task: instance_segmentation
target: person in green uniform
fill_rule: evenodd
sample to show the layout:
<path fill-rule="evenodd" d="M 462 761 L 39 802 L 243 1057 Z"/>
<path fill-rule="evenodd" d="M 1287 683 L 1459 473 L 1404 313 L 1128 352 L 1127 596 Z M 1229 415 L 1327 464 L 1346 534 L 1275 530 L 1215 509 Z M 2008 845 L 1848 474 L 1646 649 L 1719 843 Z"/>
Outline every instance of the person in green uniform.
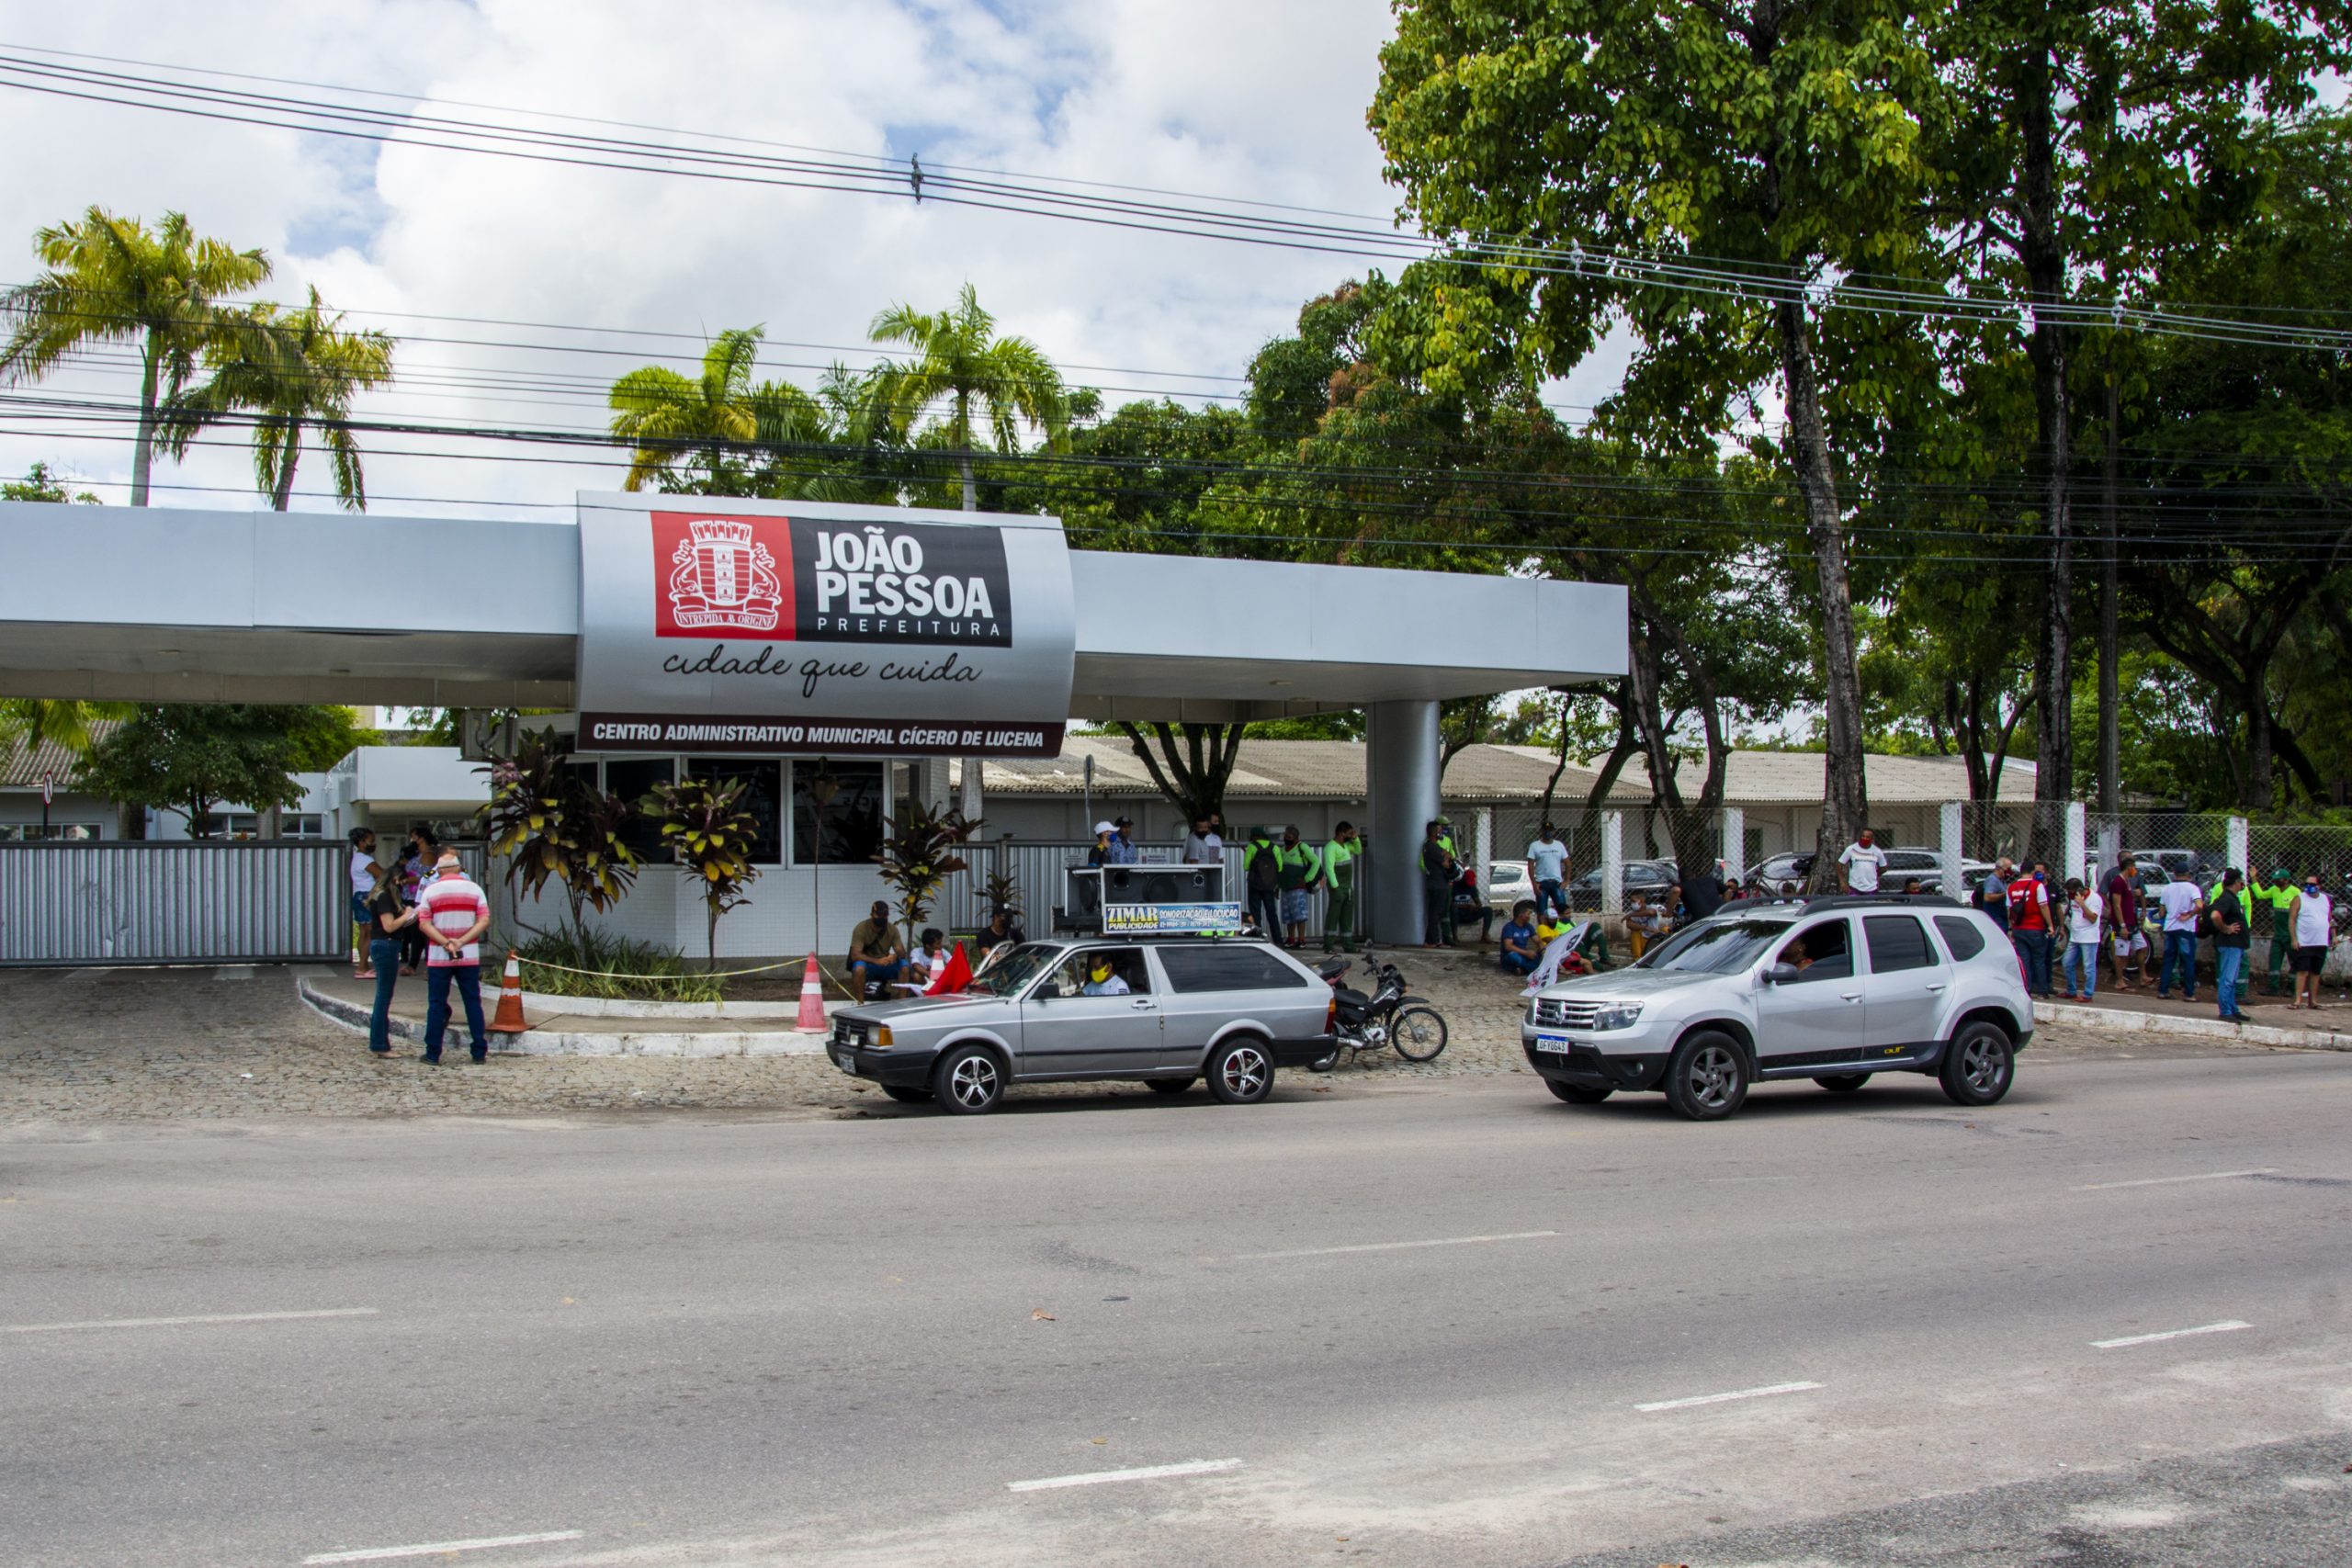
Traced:
<path fill-rule="evenodd" d="M 1355 917 L 1357 888 L 1357 863 L 1364 852 L 1352 823 L 1344 820 L 1336 825 L 1330 840 L 1322 851 L 1322 881 L 1327 896 L 1323 945 L 1327 953 L 1337 949 L 1355 953 Z"/>
<path fill-rule="evenodd" d="M 2269 909 L 2270 937 L 2266 993 L 2273 997 L 2281 994 L 2283 982 L 2293 944 L 2291 925 L 2289 917 L 2298 893 L 2291 872 L 2282 867 L 2275 869 L 2268 885 L 2251 887 L 2252 901 Z"/>
<path fill-rule="evenodd" d="M 1305 844 L 1296 826 L 1287 827 L 1275 852 L 1283 928 L 1282 940 L 1284 946 L 1295 950 L 1304 947 L 1311 905 L 1311 890 L 1322 875 L 1322 859 L 1314 847 Z"/>

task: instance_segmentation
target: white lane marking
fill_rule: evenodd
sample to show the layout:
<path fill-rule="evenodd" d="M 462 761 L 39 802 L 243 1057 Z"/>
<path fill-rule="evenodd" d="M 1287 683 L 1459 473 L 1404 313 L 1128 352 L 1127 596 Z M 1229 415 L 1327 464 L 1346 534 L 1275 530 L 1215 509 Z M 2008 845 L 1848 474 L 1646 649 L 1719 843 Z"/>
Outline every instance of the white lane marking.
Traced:
<path fill-rule="evenodd" d="M 348 1308 L 79 1321 L 26 1325 L 0 1325 L 0 1331 L 13 1334 L 73 1330 L 129 1328 L 254 1322 L 273 1322 L 302 1319 L 354 1317 L 378 1314 L 379 1309 L 369 1307 Z"/>
<path fill-rule="evenodd" d="M 1211 1461 L 1195 1461 L 1155 1466 L 1083 1473 L 1007 1483 L 1008 1491 L 1019 1493 L 1132 1481 L 1185 1477 L 1226 1472 L 1238 1468 L 1242 1461 L 1238 1457 Z"/>
<path fill-rule="evenodd" d="M 2240 1179 L 2275 1173 L 2275 1168 L 2261 1168 L 2089 1184 L 2078 1187 L 2076 1190 L 2105 1190 L 2189 1182 Z"/>
<path fill-rule="evenodd" d="M 1555 1230 L 1520 1232 L 1455 1237 L 1265 1252 L 1233 1256 L 1233 1261 L 1275 1259 L 1400 1250 L 1555 1237 L 1561 1234 Z"/>
<path fill-rule="evenodd" d="M 301 1560 L 304 1568 L 312 1568 L 316 1565 L 378 1561 L 580 1540 L 586 1533 L 579 1529 L 491 1538 L 481 1538 L 390 1547 L 341 1551 L 311 1555 Z"/>
<path fill-rule="evenodd" d="M 2092 1348 L 2105 1349 L 2129 1347 L 2190 1337 L 2250 1329 L 2254 1325 L 2242 1320 L 2226 1320 L 2217 1323 L 2186 1328 L 2092 1342 Z"/>
<path fill-rule="evenodd" d="M 1652 1413 L 1815 1390 L 1825 1386 L 1817 1382 L 1802 1381 L 1711 1394 L 1638 1404 L 1634 1407 L 1638 1412 Z"/>

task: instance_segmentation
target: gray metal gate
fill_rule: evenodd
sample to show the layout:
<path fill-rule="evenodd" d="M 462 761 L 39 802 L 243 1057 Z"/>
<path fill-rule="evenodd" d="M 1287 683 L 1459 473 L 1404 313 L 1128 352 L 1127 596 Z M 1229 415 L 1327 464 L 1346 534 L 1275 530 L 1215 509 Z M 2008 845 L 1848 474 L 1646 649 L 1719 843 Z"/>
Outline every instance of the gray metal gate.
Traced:
<path fill-rule="evenodd" d="M 214 842 L 110 840 L 95 842 L 0 844 L 0 966 L 62 966 L 332 961 L 349 957 L 348 846 L 340 842 Z M 470 874 L 479 876 L 481 852 L 477 846 L 458 847 Z"/>

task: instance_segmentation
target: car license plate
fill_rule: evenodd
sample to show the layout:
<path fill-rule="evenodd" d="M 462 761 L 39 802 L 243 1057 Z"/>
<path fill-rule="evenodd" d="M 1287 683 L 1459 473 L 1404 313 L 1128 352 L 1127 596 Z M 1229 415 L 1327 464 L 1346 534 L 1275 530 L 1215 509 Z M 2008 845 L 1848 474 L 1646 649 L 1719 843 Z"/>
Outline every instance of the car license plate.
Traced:
<path fill-rule="evenodd" d="M 845 1072 L 854 1075 L 857 1072 L 856 1061 L 853 1054 L 843 1053 L 837 1055 L 836 1060 L 839 1066 Z"/>
<path fill-rule="evenodd" d="M 1568 1036 L 1558 1034 L 1538 1033 L 1535 1043 L 1538 1050 L 1546 1054 L 1567 1055 L 1571 1043 Z"/>

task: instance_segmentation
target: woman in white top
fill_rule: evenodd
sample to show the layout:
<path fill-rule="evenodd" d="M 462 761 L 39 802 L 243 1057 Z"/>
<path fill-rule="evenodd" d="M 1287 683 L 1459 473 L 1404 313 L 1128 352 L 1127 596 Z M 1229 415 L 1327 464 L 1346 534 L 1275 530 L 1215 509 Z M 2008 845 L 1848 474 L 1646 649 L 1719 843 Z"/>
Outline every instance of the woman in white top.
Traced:
<path fill-rule="evenodd" d="M 2295 977 L 2295 993 L 2290 1007 L 2316 1009 L 2322 971 L 2332 936 L 2332 899 L 2323 891 L 2317 872 L 2309 873 L 2286 915 L 2293 929 L 2293 947 L 2289 960 Z"/>
<path fill-rule="evenodd" d="M 2098 895 L 2078 879 L 2069 878 L 2065 885 L 2065 906 L 2068 921 L 2068 945 L 2064 963 L 2064 979 L 2068 988 L 2063 995 L 2068 999 L 2090 999 L 2095 994 L 2102 911 Z"/>

